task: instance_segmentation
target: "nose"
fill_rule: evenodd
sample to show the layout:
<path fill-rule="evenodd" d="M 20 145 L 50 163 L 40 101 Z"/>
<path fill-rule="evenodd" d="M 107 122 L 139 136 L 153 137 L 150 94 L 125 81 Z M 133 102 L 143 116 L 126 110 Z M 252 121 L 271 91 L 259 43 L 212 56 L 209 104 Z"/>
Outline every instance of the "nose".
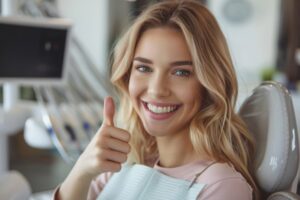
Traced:
<path fill-rule="evenodd" d="M 171 93 L 170 86 L 168 82 L 168 78 L 162 74 L 158 74 L 160 73 L 157 74 L 152 76 L 149 82 L 148 89 L 148 93 L 154 98 L 168 97 Z"/>

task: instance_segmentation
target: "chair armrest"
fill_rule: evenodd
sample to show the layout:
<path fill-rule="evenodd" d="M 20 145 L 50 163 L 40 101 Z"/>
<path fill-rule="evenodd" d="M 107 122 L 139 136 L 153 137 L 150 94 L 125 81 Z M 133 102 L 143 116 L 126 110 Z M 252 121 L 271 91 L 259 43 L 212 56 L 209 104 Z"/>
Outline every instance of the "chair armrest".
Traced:
<path fill-rule="evenodd" d="M 269 196 L 267 200 L 300 200 L 300 196 L 299 196 L 296 194 L 289 192 L 276 192 Z"/>

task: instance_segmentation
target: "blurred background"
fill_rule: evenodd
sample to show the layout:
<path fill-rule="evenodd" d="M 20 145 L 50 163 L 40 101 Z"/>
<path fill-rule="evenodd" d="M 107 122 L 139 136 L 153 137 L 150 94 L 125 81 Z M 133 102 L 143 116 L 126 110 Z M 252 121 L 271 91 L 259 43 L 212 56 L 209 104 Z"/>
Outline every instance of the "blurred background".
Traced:
<path fill-rule="evenodd" d="M 36 85 L 17 83 L 17 90 L 19 101 L 24 102 L 33 102 L 40 101 L 60 107 L 66 102 L 81 103 L 86 107 L 86 102 L 94 102 L 94 107 L 89 106 L 90 110 L 96 110 L 93 115 L 95 119 L 89 121 L 92 126 L 89 130 L 95 131 L 101 122 L 101 107 L 104 96 L 111 93 L 111 86 L 108 81 L 109 77 L 109 56 L 113 45 L 120 35 L 130 24 L 135 17 L 148 5 L 159 1 L 143 0 L 90 0 L 86 1 L 80 0 L 0 0 L 0 15 L 5 16 L 17 16 L 23 18 L 47 19 L 54 18 L 61 18 L 68 19 L 72 25 L 70 29 L 69 56 L 67 79 L 67 86 L 63 88 L 54 86 L 48 89 L 44 84 L 41 90 L 42 95 L 38 96 L 35 89 Z M 300 0 L 204 0 L 200 1 L 209 8 L 217 19 L 227 39 L 238 77 L 240 94 L 238 103 L 242 101 L 244 96 L 250 94 L 252 89 L 264 80 L 274 80 L 280 82 L 286 86 L 292 94 L 298 123 L 299 125 L 300 101 L 299 93 L 300 84 Z M 7 112 L 4 107 L 5 101 L 5 81 L 0 82 L 0 100 L 2 107 L 0 111 L 0 140 L 4 149 L 0 159 L 3 166 L 1 171 L 16 170 L 24 176 L 30 185 L 32 193 L 36 193 L 53 190 L 66 176 L 73 164 L 64 154 L 72 154 L 73 150 L 61 148 L 52 137 L 46 138 L 53 143 L 42 145 L 38 144 L 41 139 L 34 135 L 32 129 L 36 130 L 36 125 L 45 126 L 42 115 L 29 114 L 20 126 L 6 130 L 6 125 L 15 124 L 14 120 L 7 121 Z M 72 136 L 71 128 L 64 125 L 66 135 Z M 25 122 L 29 117 L 32 121 L 24 126 Z M 50 92 L 55 97 L 53 102 L 49 96 Z M 81 127 L 81 133 L 87 130 Z M 66 91 L 72 91 L 69 96 Z M 44 128 L 46 136 L 48 129 Z M 29 105 L 35 107 L 35 103 Z M 61 118 L 65 119 L 63 113 Z M 74 144 L 79 146 L 84 144 Z"/>

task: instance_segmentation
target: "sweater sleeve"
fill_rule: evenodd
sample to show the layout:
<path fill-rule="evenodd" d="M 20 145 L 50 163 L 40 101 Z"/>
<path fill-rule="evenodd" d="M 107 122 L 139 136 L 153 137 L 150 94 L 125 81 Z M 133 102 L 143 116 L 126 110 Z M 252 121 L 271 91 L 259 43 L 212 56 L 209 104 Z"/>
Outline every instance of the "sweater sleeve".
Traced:
<path fill-rule="evenodd" d="M 101 192 L 111 177 L 113 173 L 105 173 L 101 174 L 93 180 L 92 181 L 90 185 L 88 193 L 87 200 L 96 200 L 98 196 Z"/>
<path fill-rule="evenodd" d="M 203 189 L 203 190 L 199 195 L 197 199 L 200 200 L 214 200 L 218 199 L 229 200 L 242 200 L 240 199 L 247 200 L 252 200 L 252 189 L 245 180 L 238 178 L 227 178 L 214 183 Z"/>

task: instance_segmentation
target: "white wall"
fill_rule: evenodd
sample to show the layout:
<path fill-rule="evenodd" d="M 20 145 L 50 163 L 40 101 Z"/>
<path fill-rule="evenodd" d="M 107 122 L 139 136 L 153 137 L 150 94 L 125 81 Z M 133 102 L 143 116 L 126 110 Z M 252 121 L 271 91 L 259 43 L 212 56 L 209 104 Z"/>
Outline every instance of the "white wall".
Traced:
<path fill-rule="evenodd" d="M 246 87 L 258 84 L 260 80 L 259 76 L 262 69 L 265 67 L 275 66 L 277 42 L 277 38 L 279 19 L 279 12 L 280 0 L 247 0 L 252 6 L 253 13 L 251 18 L 243 23 L 237 24 L 232 23 L 225 18 L 223 12 L 223 6 L 230 0 L 209 0 L 209 7 L 217 19 L 227 39 L 232 56 L 241 86 Z"/>
<path fill-rule="evenodd" d="M 16 12 L 17 7 L 17 3 L 16 0 L 0 0 L 0 5 L 1 3 L 0 8 L 1 8 L 0 13 L 2 16 L 6 16 L 15 14 Z"/>
<path fill-rule="evenodd" d="M 114 33 L 112 33 L 116 30 L 122 29 L 128 22 L 129 11 L 128 3 L 123 0 L 90 0 L 86 1 L 82 0 L 58 0 L 58 7 L 61 15 L 65 17 L 69 18 L 73 20 L 74 24 L 73 32 L 82 44 L 86 52 L 91 58 L 93 63 L 98 67 L 100 71 L 105 73 L 107 70 L 107 61 L 109 53 L 109 43 Z"/>
<path fill-rule="evenodd" d="M 58 6 L 61 16 L 69 18 L 74 22 L 73 32 L 82 44 L 86 52 L 97 66 L 104 66 L 106 62 L 106 54 L 108 33 L 107 28 L 108 21 L 106 20 L 108 15 L 108 0 L 90 0 L 86 1 L 80 0 L 58 0 Z"/>

